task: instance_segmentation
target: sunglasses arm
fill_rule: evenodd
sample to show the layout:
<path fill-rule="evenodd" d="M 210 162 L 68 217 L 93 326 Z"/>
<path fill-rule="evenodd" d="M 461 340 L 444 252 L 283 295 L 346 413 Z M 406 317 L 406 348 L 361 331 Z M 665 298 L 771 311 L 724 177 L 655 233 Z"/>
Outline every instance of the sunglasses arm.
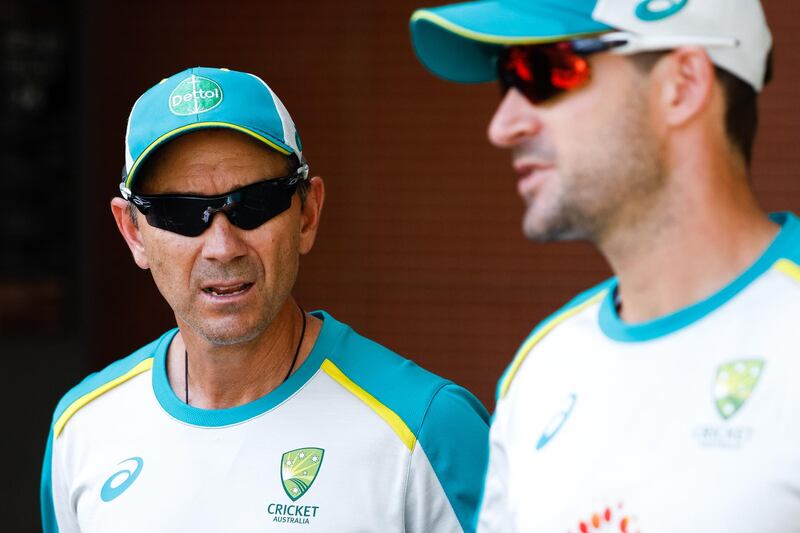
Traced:
<path fill-rule="evenodd" d="M 132 196 L 132 193 L 130 189 L 126 187 L 124 181 L 119 184 L 119 188 L 121 196 L 126 200 L 130 200 Z"/>
<path fill-rule="evenodd" d="M 135 195 L 126 187 L 121 183 L 119 187 L 120 188 L 120 192 L 123 198 L 136 206 L 139 211 L 143 214 L 147 214 L 147 212 L 152 205 L 150 202 Z"/>
<path fill-rule="evenodd" d="M 685 46 L 720 47 L 736 47 L 740 45 L 739 39 L 724 37 L 692 36 L 643 36 L 625 32 L 613 32 L 599 36 L 599 40 L 604 42 L 613 53 L 626 55 L 650 51 L 669 50 Z"/>
<path fill-rule="evenodd" d="M 307 163 L 303 162 L 298 168 L 293 178 L 289 181 L 288 185 L 294 185 L 299 182 L 307 180 L 309 175 L 309 167 Z"/>

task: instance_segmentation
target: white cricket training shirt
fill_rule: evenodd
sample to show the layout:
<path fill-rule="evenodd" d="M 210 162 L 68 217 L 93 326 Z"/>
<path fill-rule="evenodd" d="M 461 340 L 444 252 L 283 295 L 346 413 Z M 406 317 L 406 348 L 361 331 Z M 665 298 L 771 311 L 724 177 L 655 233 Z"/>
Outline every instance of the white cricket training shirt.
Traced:
<path fill-rule="evenodd" d="M 85 380 L 65 396 L 56 409 L 47 448 L 42 479 L 42 518 L 45 532 L 124 533 L 192 531 L 281 532 L 441 532 L 472 531 L 488 450 L 488 415 L 480 403 L 464 389 L 426 371 L 360 335 L 322 311 L 314 313 L 324 324 L 309 358 L 285 383 L 257 401 L 230 409 L 208 410 L 187 406 L 174 393 L 167 380 L 165 360 L 175 330 Z"/>
<path fill-rule="evenodd" d="M 703 301 L 657 320 L 633 325 L 622 322 L 616 312 L 616 280 L 611 280 L 580 296 L 534 330 L 499 384 L 498 403 L 491 429 L 490 462 L 477 530 L 485 532 L 597 533 L 781 533 L 800 530 L 800 260 L 800 221 L 792 214 L 773 215 L 782 228 L 772 244 L 752 266 L 724 288 Z"/>

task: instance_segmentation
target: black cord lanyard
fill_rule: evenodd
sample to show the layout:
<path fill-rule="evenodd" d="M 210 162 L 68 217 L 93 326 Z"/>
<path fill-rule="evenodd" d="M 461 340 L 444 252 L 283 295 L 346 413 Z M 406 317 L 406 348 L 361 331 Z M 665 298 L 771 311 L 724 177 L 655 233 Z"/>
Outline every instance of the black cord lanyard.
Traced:
<path fill-rule="evenodd" d="M 306 329 L 306 314 L 302 308 L 298 304 L 298 309 L 300 310 L 302 317 L 302 326 L 300 338 L 295 350 L 291 366 L 290 366 L 286 375 L 280 384 L 283 384 L 289 377 L 296 364 L 304 337 Z M 188 371 L 188 350 L 185 349 L 185 403 L 189 405 Z"/>

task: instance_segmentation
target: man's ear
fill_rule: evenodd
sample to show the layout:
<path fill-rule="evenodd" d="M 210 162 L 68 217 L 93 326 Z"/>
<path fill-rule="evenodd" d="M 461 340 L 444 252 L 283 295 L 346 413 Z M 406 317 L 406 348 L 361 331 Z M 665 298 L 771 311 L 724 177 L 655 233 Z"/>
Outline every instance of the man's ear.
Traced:
<path fill-rule="evenodd" d="M 683 47 L 673 51 L 656 64 L 653 73 L 659 84 L 659 103 L 665 123 L 670 126 L 678 127 L 688 122 L 706 110 L 711 101 L 715 85 L 715 72 L 714 67 L 706 51 L 701 47 Z"/>
<path fill-rule="evenodd" d="M 307 254 L 312 249 L 318 230 L 325 194 L 324 184 L 321 177 L 317 176 L 310 179 L 307 194 L 301 208 L 299 254 Z"/>
<path fill-rule="evenodd" d="M 138 225 L 131 217 L 130 209 L 136 209 L 128 201 L 118 197 L 111 199 L 110 207 L 118 228 L 132 253 L 135 262 L 141 269 L 149 269 L 149 263 Z"/>

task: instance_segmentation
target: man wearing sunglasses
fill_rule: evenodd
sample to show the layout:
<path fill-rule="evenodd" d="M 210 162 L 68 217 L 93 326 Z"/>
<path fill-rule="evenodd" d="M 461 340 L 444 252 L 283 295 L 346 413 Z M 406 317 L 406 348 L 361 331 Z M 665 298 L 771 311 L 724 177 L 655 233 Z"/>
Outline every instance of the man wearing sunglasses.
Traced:
<path fill-rule="evenodd" d="M 756 122 L 756 98 L 769 76 L 770 32 L 758 0 L 485 0 L 416 11 L 410 23 L 416 56 L 438 77 L 461 82 L 498 81 L 503 95 L 487 132 L 493 145 L 510 150 L 519 193 L 526 204 L 522 228 L 529 238 L 541 241 L 584 239 L 593 243 L 609 262 L 616 277 L 579 296 L 532 331 L 500 381 L 478 530 L 489 532 L 776 532 L 800 530 L 800 393 L 795 383 L 800 343 L 800 224 L 793 213 L 766 215 L 758 206 L 747 177 Z"/>
<path fill-rule="evenodd" d="M 311 176 L 293 120 L 274 92 L 260 78 L 243 72 L 197 67 L 171 76 L 141 95 L 131 111 L 126 137 L 126 164 L 120 188 L 122 197 L 111 200 L 113 216 L 138 266 L 148 270 L 175 315 L 177 328 L 83 381 L 62 399 L 55 412 L 42 475 L 42 517 L 45 532 L 288 531 L 460 532 L 472 530 L 488 448 L 488 413 L 468 391 L 419 367 L 360 335 L 322 310 L 307 314 L 291 296 L 300 260 L 314 244 L 324 198 L 323 180 Z M 120 317 L 120 328 L 135 327 L 135 317 Z"/>

